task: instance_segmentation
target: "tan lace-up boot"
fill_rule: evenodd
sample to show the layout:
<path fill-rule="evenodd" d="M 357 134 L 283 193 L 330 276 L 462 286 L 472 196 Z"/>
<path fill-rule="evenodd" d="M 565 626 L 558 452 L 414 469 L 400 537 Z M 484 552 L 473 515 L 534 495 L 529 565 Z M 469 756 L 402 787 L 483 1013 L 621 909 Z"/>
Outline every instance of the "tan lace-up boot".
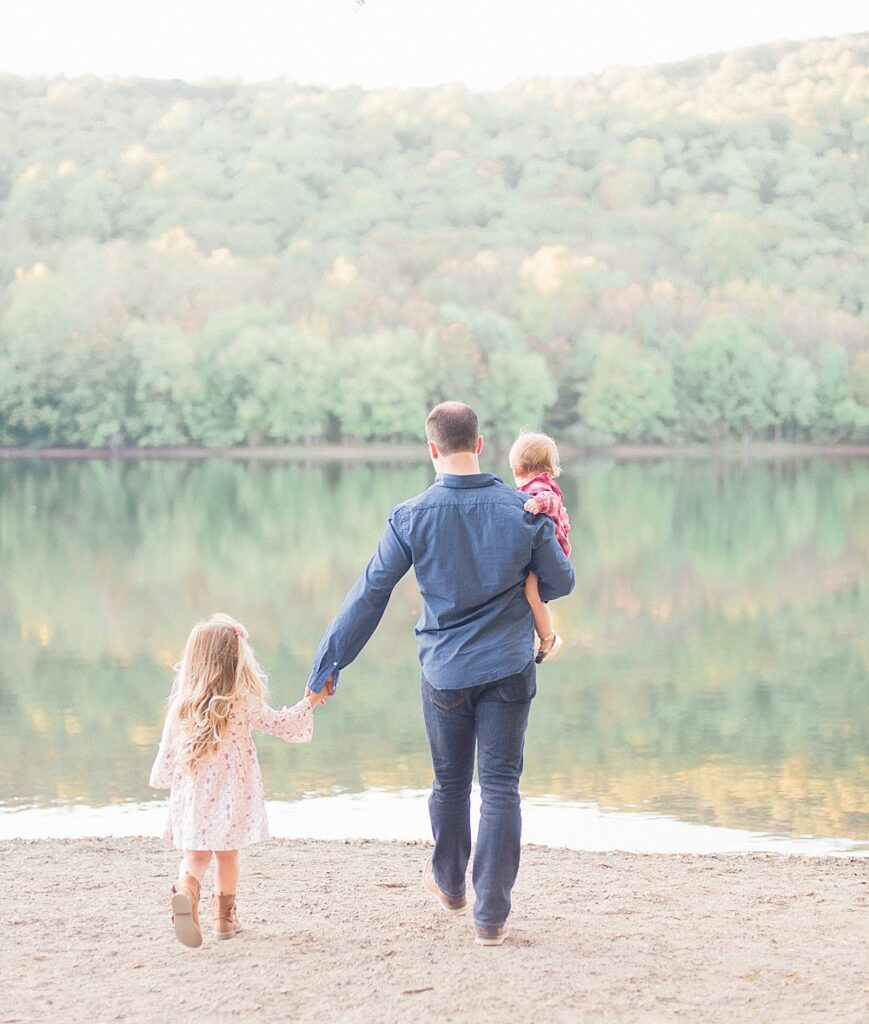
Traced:
<path fill-rule="evenodd" d="M 202 934 L 199 915 L 200 883 L 193 875 L 187 874 L 179 885 L 172 887 L 171 907 L 173 915 L 172 919 L 176 937 L 183 944 L 192 948 L 198 948 L 202 943 Z"/>
<path fill-rule="evenodd" d="M 216 939 L 227 939 L 232 937 L 242 930 L 238 920 L 235 899 L 235 895 L 215 894 L 214 899 L 214 934 Z"/>

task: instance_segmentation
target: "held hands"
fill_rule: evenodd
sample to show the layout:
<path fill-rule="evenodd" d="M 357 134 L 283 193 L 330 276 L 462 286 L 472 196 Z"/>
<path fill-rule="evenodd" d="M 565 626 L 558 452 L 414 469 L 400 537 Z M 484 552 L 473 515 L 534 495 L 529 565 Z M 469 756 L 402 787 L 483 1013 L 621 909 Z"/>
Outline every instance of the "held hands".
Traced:
<path fill-rule="evenodd" d="M 335 692 L 335 686 L 333 676 L 331 675 L 327 677 L 324 688 L 319 692 L 314 692 L 306 687 L 305 694 L 312 708 L 318 705 L 325 705 L 327 697 L 333 696 Z"/>

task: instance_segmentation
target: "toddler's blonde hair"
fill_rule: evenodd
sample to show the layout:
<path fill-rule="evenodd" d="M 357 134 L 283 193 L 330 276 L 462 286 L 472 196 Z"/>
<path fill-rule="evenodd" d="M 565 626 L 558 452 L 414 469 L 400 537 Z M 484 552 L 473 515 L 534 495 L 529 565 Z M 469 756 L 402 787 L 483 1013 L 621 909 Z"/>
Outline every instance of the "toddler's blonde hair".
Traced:
<path fill-rule="evenodd" d="M 561 470 L 556 442 L 549 436 L 539 432 L 522 431 L 512 445 L 509 454 L 510 467 L 517 476 L 527 476 L 544 472 L 554 478 L 561 474 Z"/>
<path fill-rule="evenodd" d="M 217 613 L 194 626 L 187 640 L 181 661 L 176 667 L 168 711 L 179 763 L 191 770 L 205 757 L 216 750 L 227 730 L 230 711 L 235 703 L 249 694 L 265 702 L 267 691 L 267 677 L 258 663 L 248 642 L 246 629 L 230 616 L 223 613 Z"/>

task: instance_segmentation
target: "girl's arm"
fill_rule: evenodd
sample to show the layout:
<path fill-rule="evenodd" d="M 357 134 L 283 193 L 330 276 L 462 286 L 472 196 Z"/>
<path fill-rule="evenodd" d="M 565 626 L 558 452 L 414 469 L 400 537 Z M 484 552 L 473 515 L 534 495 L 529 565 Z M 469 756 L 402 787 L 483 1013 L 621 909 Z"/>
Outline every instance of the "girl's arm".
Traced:
<path fill-rule="evenodd" d="M 553 491 L 547 489 L 543 489 L 538 492 L 531 495 L 524 505 L 524 510 L 537 514 L 544 514 L 552 517 L 558 512 L 561 502 L 557 494 Z"/>
<path fill-rule="evenodd" d="M 158 751 L 150 773 L 149 784 L 152 788 L 161 788 L 166 789 L 170 788 L 171 782 L 175 767 L 175 760 L 171 734 L 171 716 L 167 714 Z"/>
<path fill-rule="evenodd" d="M 307 696 L 291 707 L 286 707 L 276 710 L 254 696 L 249 696 L 247 704 L 250 723 L 254 728 L 278 737 L 290 743 L 302 743 L 311 741 L 313 733 L 313 708 Z"/>

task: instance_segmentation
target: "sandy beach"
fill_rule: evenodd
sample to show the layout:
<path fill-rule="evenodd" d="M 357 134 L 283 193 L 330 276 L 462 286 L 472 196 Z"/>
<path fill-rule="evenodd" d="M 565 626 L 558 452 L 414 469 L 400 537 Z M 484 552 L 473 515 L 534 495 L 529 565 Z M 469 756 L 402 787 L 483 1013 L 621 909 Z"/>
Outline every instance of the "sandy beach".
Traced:
<path fill-rule="evenodd" d="M 0 979 L 2 1024 L 60 1021 L 222 1024 L 229 1021 L 452 1022 L 767 1022 L 771 1024 L 865 1022 L 869 1017 L 869 860 L 856 858 L 604 854 L 526 847 L 506 945 L 491 950 L 473 945 L 471 915 L 450 917 L 421 888 L 421 871 L 430 848 L 420 843 L 271 841 L 245 852 L 239 904 L 244 933 L 229 942 L 206 941 L 200 950 L 188 950 L 175 942 L 167 914 L 167 892 L 177 855 L 155 839 L 85 839 L 0 842 L 0 876 L 6 909 Z M 202 894 L 210 902 L 210 873 Z"/>

